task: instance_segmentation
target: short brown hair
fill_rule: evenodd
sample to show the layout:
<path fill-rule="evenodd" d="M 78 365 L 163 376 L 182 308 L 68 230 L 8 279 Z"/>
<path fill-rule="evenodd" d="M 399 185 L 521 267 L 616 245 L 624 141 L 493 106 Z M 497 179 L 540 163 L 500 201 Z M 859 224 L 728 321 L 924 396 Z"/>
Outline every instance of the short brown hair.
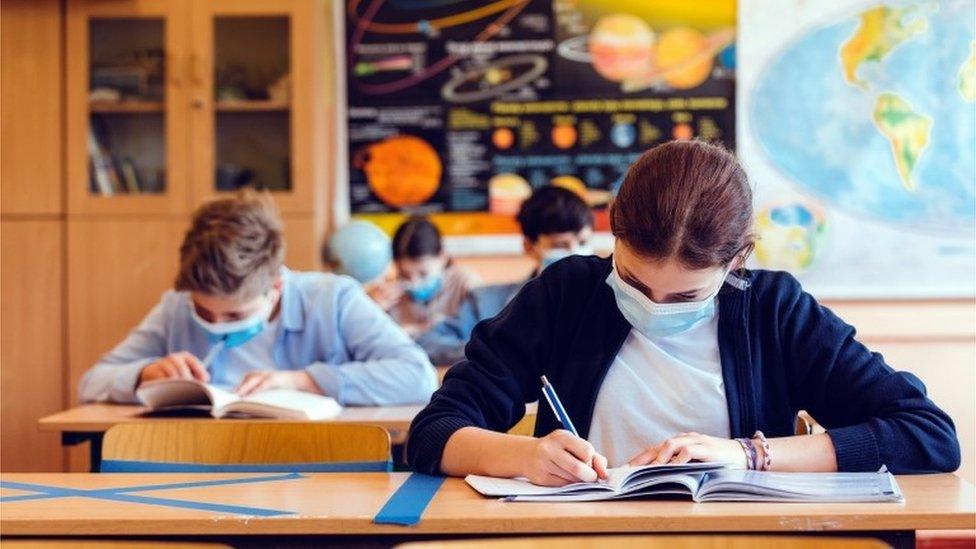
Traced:
<path fill-rule="evenodd" d="M 688 267 L 696 269 L 729 264 L 736 256 L 749 254 L 755 241 L 752 231 L 752 194 L 745 172 L 733 154 L 723 148 L 700 141 L 672 141 L 647 150 L 628 170 L 618 194 L 611 207 L 610 220 L 612 233 L 640 255 L 657 259 L 676 258 Z"/>
<path fill-rule="evenodd" d="M 283 262 L 284 246 L 281 221 L 270 193 L 245 190 L 233 197 L 213 200 L 202 205 L 195 213 L 180 248 L 180 267 L 175 283 L 176 290 L 201 292 L 206 294 L 249 299 L 268 290 L 278 275 Z"/>

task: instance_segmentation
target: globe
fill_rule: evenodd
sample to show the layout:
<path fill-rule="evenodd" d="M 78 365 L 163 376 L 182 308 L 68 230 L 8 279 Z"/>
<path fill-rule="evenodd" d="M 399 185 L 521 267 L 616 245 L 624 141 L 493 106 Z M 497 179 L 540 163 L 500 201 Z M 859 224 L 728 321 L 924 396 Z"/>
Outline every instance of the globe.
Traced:
<path fill-rule="evenodd" d="M 976 75 L 975 47 L 976 12 L 971 1 L 884 3 L 842 17 L 805 33 L 762 67 L 751 95 L 749 119 L 754 137 L 769 161 L 803 193 L 855 217 L 880 222 L 909 231 L 972 239 L 976 221 L 976 106 L 969 90 Z"/>

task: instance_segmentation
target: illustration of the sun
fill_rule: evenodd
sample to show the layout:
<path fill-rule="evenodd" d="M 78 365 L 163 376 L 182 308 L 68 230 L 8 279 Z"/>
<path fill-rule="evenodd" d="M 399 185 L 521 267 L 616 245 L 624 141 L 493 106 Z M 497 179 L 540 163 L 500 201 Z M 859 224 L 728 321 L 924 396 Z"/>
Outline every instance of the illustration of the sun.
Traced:
<path fill-rule="evenodd" d="M 393 207 L 400 207 L 420 204 L 431 198 L 438 189 L 442 172 L 442 164 L 435 149 L 423 139 L 409 135 L 397 135 L 371 145 L 364 150 L 364 155 L 357 160 L 366 175 L 371 190 L 386 204 Z"/>

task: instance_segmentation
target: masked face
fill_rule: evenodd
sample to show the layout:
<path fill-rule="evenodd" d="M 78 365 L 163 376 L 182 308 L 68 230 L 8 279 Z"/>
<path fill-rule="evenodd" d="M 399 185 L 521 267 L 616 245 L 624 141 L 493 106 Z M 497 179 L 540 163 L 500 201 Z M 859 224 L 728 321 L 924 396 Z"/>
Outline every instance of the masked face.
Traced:
<path fill-rule="evenodd" d="M 691 270 L 674 261 L 650 261 L 635 255 L 625 245 L 618 241 L 615 249 L 613 270 L 606 280 L 613 291 L 618 308 L 632 326 L 649 338 L 673 336 L 691 329 L 714 316 L 716 310 L 715 298 L 730 268 L 722 266 L 698 270 Z"/>
<path fill-rule="evenodd" d="M 592 255 L 593 251 L 588 242 L 592 234 L 591 227 L 585 227 L 580 232 L 549 233 L 540 235 L 533 243 L 526 239 L 524 244 L 526 253 L 538 261 L 540 271 L 560 260 L 571 255 Z"/>
<path fill-rule="evenodd" d="M 261 333 L 270 319 L 281 293 L 276 289 L 272 289 L 258 297 L 244 302 L 200 294 L 194 294 L 191 301 L 191 315 L 194 320 L 208 335 L 212 343 L 222 342 L 224 347 L 230 348 L 242 345 Z"/>
<path fill-rule="evenodd" d="M 413 301 L 420 303 L 427 303 L 434 299 L 443 286 L 443 274 L 447 266 L 447 258 L 442 255 L 438 256 L 428 255 L 417 259 L 405 258 L 397 261 L 398 277 L 401 285 Z"/>

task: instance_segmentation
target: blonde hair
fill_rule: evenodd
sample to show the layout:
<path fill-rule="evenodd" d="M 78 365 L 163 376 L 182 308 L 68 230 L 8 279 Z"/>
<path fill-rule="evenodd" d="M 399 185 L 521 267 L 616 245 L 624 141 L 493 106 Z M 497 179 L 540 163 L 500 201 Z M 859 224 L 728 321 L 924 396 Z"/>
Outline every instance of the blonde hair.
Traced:
<path fill-rule="evenodd" d="M 194 214 L 190 227 L 185 234 L 180 250 L 180 265 L 175 284 L 177 290 L 198 292 L 211 295 L 250 299 L 268 290 L 274 282 L 283 263 L 284 245 L 281 220 L 276 207 L 269 193 L 246 189 L 229 198 L 215 199 L 200 206 Z"/>

